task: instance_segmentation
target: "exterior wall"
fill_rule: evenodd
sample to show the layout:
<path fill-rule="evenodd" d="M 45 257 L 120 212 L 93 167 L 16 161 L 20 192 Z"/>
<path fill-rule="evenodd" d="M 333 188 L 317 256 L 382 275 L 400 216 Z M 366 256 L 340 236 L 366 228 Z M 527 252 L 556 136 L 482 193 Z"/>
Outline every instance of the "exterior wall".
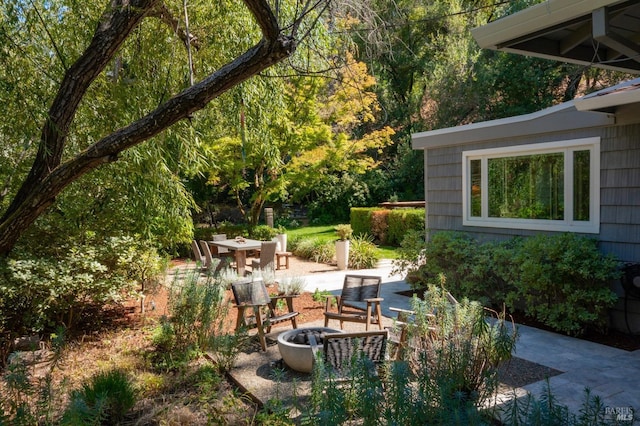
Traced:
<path fill-rule="evenodd" d="M 502 240 L 518 235 L 523 236 L 534 235 L 537 231 L 462 226 L 462 151 L 582 138 L 597 136 L 601 137 L 600 210 L 600 234 L 588 234 L 599 239 L 601 252 L 613 254 L 623 262 L 640 262 L 640 124 L 627 124 L 610 127 L 540 135 L 535 137 L 495 140 L 478 143 L 429 149 L 425 154 L 425 170 L 427 210 L 427 228 L 429 233 L 445 230 L 466 231 L 480 240 Z M 628 322 L 635 331 L 640 331 L 640 301 L 630 300 L 626 307 L 622 296 L 611 315 L 612 327 L 626 331 Z M 611 286 L 620 296 L 624 295 L 621 285 L 617 281 Z M 640 110 L 624 116 L 640 117 Z"/>
<path fill-rule="evenodd" d="M 486 142 L 429 149 L 425 156 L 426 196 L 428 208 L 427 219 L 429 232 L 452 230 L 469 232 L 479 239 L 504 239 L 517 235 L 526 236 L 535 234 L 537 231 L 462 226 L 462 151 L 548 142 L 597 136 L 601 137 L 601 204 L 600 208 L 601 218 L 600 234 L 596 234 L 603 252 L 613 254 L 623 261 L 631 261 L 640 262 L 640 125 L 634 124 L 614 127 L 549 134 L 533 137 L 487 141 Z"/>

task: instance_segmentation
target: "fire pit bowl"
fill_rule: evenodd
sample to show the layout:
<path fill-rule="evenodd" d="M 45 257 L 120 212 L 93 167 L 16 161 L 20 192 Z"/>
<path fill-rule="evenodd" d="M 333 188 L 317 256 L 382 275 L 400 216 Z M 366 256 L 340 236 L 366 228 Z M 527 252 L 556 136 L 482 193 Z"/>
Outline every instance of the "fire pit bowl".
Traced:
<path fill-rule="evenodd" d="M 290 330 L 280 334 L 277 339 L 278 347 L 283 360 L 288 367 L 296 371 L 306 373 L 311 373 L 313 366 L 313 354 L 309 342 L 308 335 L 312 333 L 322 349 L 322 339 L 325 333 L 341 333 L 344 331 L 323 327 L 313 327 L 311 328 L 303 328 Z"/>

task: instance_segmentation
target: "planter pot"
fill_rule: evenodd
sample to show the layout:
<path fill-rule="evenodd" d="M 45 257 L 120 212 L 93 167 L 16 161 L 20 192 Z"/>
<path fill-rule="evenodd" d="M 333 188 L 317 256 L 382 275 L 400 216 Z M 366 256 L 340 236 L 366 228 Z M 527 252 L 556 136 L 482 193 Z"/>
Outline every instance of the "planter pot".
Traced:
<path fill-rule="evenodd" d="M 287 234 L 277 234 L 276 237 L 277 241 L 280 243 L 280 247 L 279 251 L 286 252 L 287 250 Z"/>
<path fill-rule="evenodd" d="M 336 253 L 337 265 L 339 270 L 344 270 L 348 268 L 349 250 L 349 246 L 350 240 L 337 240 L 336 243 Z"/>

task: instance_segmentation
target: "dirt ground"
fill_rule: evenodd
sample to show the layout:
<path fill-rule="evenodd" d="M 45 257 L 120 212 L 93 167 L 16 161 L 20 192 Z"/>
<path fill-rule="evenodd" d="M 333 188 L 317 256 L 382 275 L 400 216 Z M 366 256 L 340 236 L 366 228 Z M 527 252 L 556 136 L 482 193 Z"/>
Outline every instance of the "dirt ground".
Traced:
<path fill-rule="evenodd" d="M 339 271 L 336 265 L 334 265 L 314 262 L 291 256 L 289 260 L 289 268 L 276 270 L 276 278 L 288 276 L 290 277 L 308 275 L 312 275 L 318 273 Z M 301 313 L 298 317 L 298 323 L 304 323 L 323 319 L 324 305 L 314 300 L 311 293 L 305 292 L 294 299 L 294 309 Z M 169 314 L 167 304 L 168 292 L 166 287 L 162 287 L 156 294 L 149 295 L 145 300 L 145 315 L 148 317 L 158 317 Z M 180 259 L 172 261 L 172 268 L 177 268 L 184 269 L 195 268 L 193 261 Z M 140 313 L 139 302 L 130 302 L 129 307 Z M 229 327 L 233 328 L 233 322 L 235 318 L 233 311 L 229 317 Z M 277 286 L 268 287 L 269 293 L 277 293 Z M 230 289 L 227 293 L 227 299 L 232 302 L 232 295 Z M 166 281 L 171 282 L 172 272 Z M 249 264 L 251 259 L 247 259 Z"/>

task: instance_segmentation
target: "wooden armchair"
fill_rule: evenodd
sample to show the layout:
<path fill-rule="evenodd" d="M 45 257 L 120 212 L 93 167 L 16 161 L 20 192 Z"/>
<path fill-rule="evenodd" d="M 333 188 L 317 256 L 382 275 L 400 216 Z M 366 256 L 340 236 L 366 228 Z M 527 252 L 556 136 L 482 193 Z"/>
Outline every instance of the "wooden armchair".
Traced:
<path fill-rule="evenodd" d="M 297 328 L 296 318 L 300 313 L 293 310 L 293 299 L 296 295 L 276 296 L 270 297 L 264 284 L 260 279 L 255 281 L 245 281 L 237 282 L 232 284 L 232 290 L 236 307 L 238 311 L 236 325 L 236 331 L 242 327 L 257 328 L 260 343 L 263 351 L 266 351 L 265 328 L 267 333 L 271 332 L 271 327 L 276 324 L 287 321 L 291 321 L 293 328 Z M 285 299 L 287 306 L 287 312 L 279 314 L 276 308 L 277 299 Z"/>
<path fill-rule="evenodd" d="M 325 317 L 325 327 L 328 327 L 329 319 L 339 320 L 342 330 L 344 321 L 365 323 L 365 330 L 369 330 L 370 324 L 378 324 L 380 330 L 382 330 L 381 302 L 385 299 L 379 297 L 380 289 L 382 278 L 378 276 L 352 275 L 346 274 L 341 295 L 337 296 L 331 296 L 327 298 L 324 315 Z M 337 303 L 337 309 L 335 312 L 331 308 L 334 297 Z"/>
<path fill-rule="evenodd" d="M 313 335 L 309 335 L 309 339 L 312 351 L 314 356 L 314 360 L 321 356 L 324 362 L 325 368 L 327 367 L 338 376 L 345 376 L 349 369 L 355 354 L 359 352 L 371 361 L 377 367 L 381 365 L 386 359 L 386 350 L 388 334 L 387 330 L 376 330 L 351 333 L 331 333 L 325 334 L 322 338 L 322 345 L 318 343 Z M 322 355 L 318 353 L 321 345 L 323 349 Z"/>

